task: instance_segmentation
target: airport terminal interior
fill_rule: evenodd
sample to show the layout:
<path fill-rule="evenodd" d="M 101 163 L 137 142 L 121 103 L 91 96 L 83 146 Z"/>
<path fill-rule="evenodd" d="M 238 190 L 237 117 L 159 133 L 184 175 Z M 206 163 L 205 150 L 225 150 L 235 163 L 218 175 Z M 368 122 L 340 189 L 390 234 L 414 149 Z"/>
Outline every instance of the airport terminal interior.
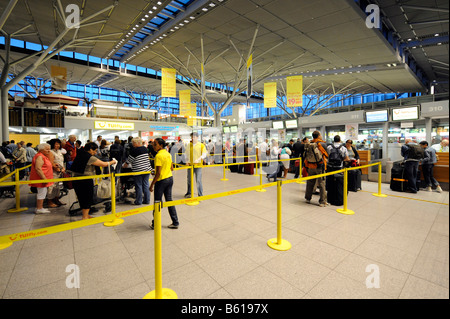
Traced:
<path fill-rule="evenodd" d="M 177 299 L 186 300 L 449 299 L 449 5 L 448 1 L 344 0 L 0 0 L 0 259 L 0 299 Z"/>

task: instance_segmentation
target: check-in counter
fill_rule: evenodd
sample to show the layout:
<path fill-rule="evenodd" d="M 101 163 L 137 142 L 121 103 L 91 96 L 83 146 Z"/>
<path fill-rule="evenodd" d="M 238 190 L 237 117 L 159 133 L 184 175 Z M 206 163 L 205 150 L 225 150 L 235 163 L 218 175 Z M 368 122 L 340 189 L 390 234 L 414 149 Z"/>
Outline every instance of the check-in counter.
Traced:
<path fill-rule="evenodd" d="M 360 157 L 360 165 L 362 166 L 370 164 L 371 158 L 371 154 L 370 150 L 358 150 L 358 153 Z M 361 168 L 362 174 L 363 175 L 368 175 L 368 172 L 369 168 L 363 168 L 362 170 Z"/>
<path fill-rule="evenodd" d="M 434 166 L 433 175 L 436 180 L 440 183 L 442 188 L 444 189 L 448 189 L 449 177 L 449 153 L 447 152 L 437 152 L 436 155 L 438 156 L 439 160 Z M 423 179 L 423 174 L 421 173 L 422 181 Z M 419 170 L 421 170 L 421 166 L 420 165 Z"/>

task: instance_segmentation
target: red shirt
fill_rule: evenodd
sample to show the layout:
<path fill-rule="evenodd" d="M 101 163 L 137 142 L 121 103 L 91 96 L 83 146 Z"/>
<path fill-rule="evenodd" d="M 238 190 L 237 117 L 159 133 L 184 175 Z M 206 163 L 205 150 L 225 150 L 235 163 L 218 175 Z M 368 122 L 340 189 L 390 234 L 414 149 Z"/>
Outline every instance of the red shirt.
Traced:
<path fill-rule="evenodd" d="M 65 144 L 64 148 L 70 155 L 70 161 L 74 161 L 74 160 L 76 156 L 76 152 L 77 150 L 75 144 L 72 145 L 70 141 L 69 141 Z"/>
<path fill-rule="evenodd" d="M 42 179 L 37 172 L 35 168 L 35 164 L 36 160 L 38 157 L 42 157 L 44 163 L 42 167 L 42 170 L 47 180 L 48 179 L 53 179 L 53 169 L 52 164 L 49 158 L 48 158 L 44 155 L 42 153 L 38 152 L 33 158 L 32 163 L 30 174 L 30 180 L 40 180 Z M 48 187 L 54 184 L 53 182 L 48 182 L 50 183 L 42 183 L 30 184 L 30 186 L 35 187 Z"/>

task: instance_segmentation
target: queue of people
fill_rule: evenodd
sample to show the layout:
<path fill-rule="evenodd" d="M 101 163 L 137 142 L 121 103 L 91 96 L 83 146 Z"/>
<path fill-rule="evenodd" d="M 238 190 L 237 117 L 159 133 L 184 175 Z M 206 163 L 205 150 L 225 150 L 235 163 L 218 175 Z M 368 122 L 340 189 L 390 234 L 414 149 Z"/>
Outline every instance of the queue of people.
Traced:
<path fill-rule="evenodd" d="M 190 149 L 186 150 L 186 144 L 181 141 L 170 144 L 161 139 L 156 139 L 144 147 L 142 138 L 130 136 L 127 141 L 121 141 L 117 135 L 112 145 L 99 135 L 94 143 L 89 141 L 84 145 L 73 134 L 66 140 L 52 139 L 33 148 L 31 143 L 16 142 L 3 143 L 0 154 L 0 164 L 4 164 L 9 157 L 17 169 L 31 163 L 31 169 L 20 174 L 21 180 L 24 174 L 28 174 L 30 180 L 55 179 L 62 177 L 69 170 L 73 176 L 92 176 L 111 171 L 111 167 L 115 166 L 115 173 L 125 170 L 145 173 L 134 176 L 134 184 L 136 195 L 134 205 L 150 205 L 150 195 L 153 191 L 155 201 L 162 201 L 163 194 L 166 201 L 172 201 L 173 174 L 173 163 L 178 160 L 174 154 L 181 157 L 182 164 L 195 165 L 194 173 L 198 196 L 203 196 L 202 173 L 202 165 L 214 162 L 218 163 L 227 158 L 242 155 L 253 160 L 257 158 L 263 162 L 263 167 L 267 167 L 270 161 L 286 160 L 279 166 L 284 179 L 290 169 L 294 173 L 294 178 L 301 176 L 312 176 L 334 171 L 347 167 L 360 166 L 360 158 L 357 149 L 351 140 L 342 141 L 339 135 L 335 136 L 332 144 L 326 144 L 318 130 L 312 133 L 312 141 L 307 138 L 292 140 L 285 144 L 279 146 L 278 141 L 265 139 L 258 144 L 242 139 L 235 145 L 228 139 L 225 143 L 217 142 L 201 143 L 196 132 L 191 134 Z M 415 193 L 419 189 L 416 182 L 419 164 L 422 166 L 427 191 L 431 191 L 434 186 L 439 193 L 443 190 L 433 175 L 433 169 L 438 159 L 436 152 L 448 151 L 448 141 L 444 140 L 437 144 L 429 146 L 426 140 L 416 144 L 408 138 L 401 150 L 408 179 L 408 192 Z M 47 214 L 54 208 L 66 205 L 61 199 L 61 183 L 48 182 L 29 184 L 37 193 L 36 214 Z M 82 219 L 90 219 L 91 208 L 94 204 L 94 179 L 84 179 L 72 182 L 82 213 Z M 307 181 L 305 196 L 306 203 L 311 203 L 313 194 L 319 194 L 319 207 L 328 207 L 326 178 L 318 178 Z M 180 226 L 175 207 L 169 207 L 169 213 L 173 223 L 168 227 L 176 229 Z M 186 198 L 191 197 L 191 172 L 187 169 L 187 185 Z M 298 163 L 289 159 L 302 157 L 304 172 L 300 172 Z M 414 158 L 412 150 L 423 153 L 420 158 Z M 149 180 L 153 167 L 155 176 L 150 185 Z M 44 208 L 44 202 L 47 198 L 47 208 Z"/>

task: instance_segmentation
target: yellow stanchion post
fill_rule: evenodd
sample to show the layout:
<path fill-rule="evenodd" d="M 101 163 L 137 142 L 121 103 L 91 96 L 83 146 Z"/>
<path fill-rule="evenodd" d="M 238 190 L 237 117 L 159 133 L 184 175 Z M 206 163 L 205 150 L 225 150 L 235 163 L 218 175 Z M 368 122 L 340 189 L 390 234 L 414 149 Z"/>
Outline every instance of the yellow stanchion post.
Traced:
<path fill-rule="evenodd" d="M 253 176 L 258 177 L 261 175 L 258 173 L 258 162 L 259 162 L 257 158 L 255 160 L 255 172 Z"/>
<path fill-rule="evenodd" d="M 381 191 L 382 169 L 382 165 L 381 161 L 378 165 L 378 193 L 374 193 L 371 195 L 378 197 L 384 198 L 388 196 L 386 194 L 382 194 Z"/>
<path fill-rule="evenodd" d="M 283 239 L 282 238 L 282 181 L 277 181 L 277 238 L 269 239 L 267 243 L 270 248 L 281 251 L 285 251 L 289 250 L 292 246 L 289 242 Z"/>
<path fill-rule="evenodd" d="M 355 212 L 351 210 L 347 209 L 348 182 L 348 170 L 346 167 L 344 170 L 344 183 L 343 187 L 344 189 L 343 200 L 343 204 L 344 204 L 342 209 L 337 209 L 337 213 L 338 212 L 342 214 L 351 215 L 355 214 Z"/>
<path fill-rule="evenodd" d="M 223 167 L 223 179 L 222 177 L 221 181 L 226 181 L 230 180 L 226 178 L 226 164 L 224 164 Z"/>
<path fill-rule="evenodd" d="M 104 222 L 104 226 L 111 227 L 119 225 L 123 223 L 125 221 L 122 219 L 116 218 L 115 214 L 116 212 L 116 193 L 115 174 L 111 172 L 111 215 L 114 216 L 114 219 L 108 222 Z"/>
<path fill-rule="evenodd" d="M 154 242 L 155 264 L 155 289 L 146 295 L 143 299 L 178 299 L 177 294 L 173 290 L 166 288 L 162 288 L 162 250 L 161 227 L 161 201 L 154 202 Z"/>
<path fill-rule="evenodd" d="M 296 182 L 296 183 L 301 184 L 306 184 L 302 179 L 303 175 L 302 177 L 302 158 L 300 158 L 299 163 L 299 178 Z"/>
<path fill-rule="evenodd" d="M 15 194 L 16 208 L 10 209 L 6 212 L 11 213 L 16 213 L 26 211 L 29 209 L 26 207 L 20 207 L 20 184 L 18 183 L 16 183 L 15 188 Z M 16 169 L 15 172 L 15 182 L 17 182 L 20 180 L 19 173 L 19 169 Z"/>
<path fill-rule="evenodd" d="M 198 200 L 194 200 L 194 167 L 193 163 L 190 170 L 191 182 L 191 197 L 192 201 L 187 202 L 186 205 L 190 206 L 194 206 L 199 205 L 199 201 Z"/>
<path fill-rule="evenodd" d="M 260 180 L 260 184 L 261 188 L 255 191 L 260 192 L 266 192 L 268 191 L 264 188 L 262 188 L 262 175 L 263 177 L 262 171 L 261 162 L 259 162 L 260 164 L 260 175 L 259 173 Z"/>

